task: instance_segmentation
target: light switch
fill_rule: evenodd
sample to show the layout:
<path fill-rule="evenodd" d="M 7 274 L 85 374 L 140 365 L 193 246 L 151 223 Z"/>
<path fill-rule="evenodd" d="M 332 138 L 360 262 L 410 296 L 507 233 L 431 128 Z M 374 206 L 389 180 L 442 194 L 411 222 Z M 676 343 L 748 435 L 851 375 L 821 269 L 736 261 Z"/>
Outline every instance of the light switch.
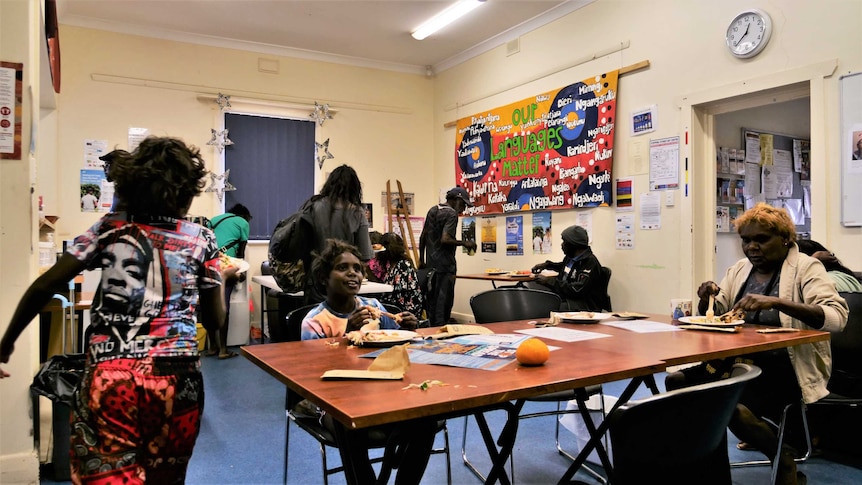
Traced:
<path fill-rule="evenodd" d="M 672 206 L 674 205 L 675 191 L 667 190 L 669 191 L 665 191 L 665 205 L 668 206 Z"/>

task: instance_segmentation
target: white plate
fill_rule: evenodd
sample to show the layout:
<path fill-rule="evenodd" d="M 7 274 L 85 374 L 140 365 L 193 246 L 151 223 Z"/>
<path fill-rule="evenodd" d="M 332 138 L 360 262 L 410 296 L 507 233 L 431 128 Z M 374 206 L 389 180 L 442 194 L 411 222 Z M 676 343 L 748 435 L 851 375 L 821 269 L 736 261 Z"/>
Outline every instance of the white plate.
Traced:
<path fill-rule="evenodd" d="M 507 275 L 512 278 L 529 278 L 533 276 L 533 274 L 531 273 L 524 274 L 522 273 L 512 272 L 508 272 Z"/>
<path fill-rule="evenodd" d="M 412 331 L 402 330 L 372 330 L 363 333 L 364 337 L 363 346 L 378 347 L 382 347 L 395 345 L 408 342 L 419 337 L 418 333 Z"/>
<path fill-rule="evenodd" d="M 555 312 L 555 315 L 560 318 L 561 321 L 567 323 L 594 323 L 611 317 L 612 315 L 608 313 L 592 312 L 586 312 L 583 311 L 579 312 Z"/>
<path fill-rule="evenodd" d="M 722 322 L 706 323 L 706 316 L 684 316 L 679 318 L 679 321 L 686 324 L 690 324 L 703 326 L 726 327 L 733 327 L 745 324 L 745 320 L 736 320 L 730 323 Z"/>
<path fill-rule="evenodd" d="M 250 269 L 250 264 L 248 261 L 238 258 L 228 256 L 232 265 L 238 267 L 237 274 L 244 273 Z"/>
<path fill-rule="evenodd" d="M 485 274 L 488 275 L 501 275 L 506 274 L 509 272 L 505 271 L 486 271 Z"/>

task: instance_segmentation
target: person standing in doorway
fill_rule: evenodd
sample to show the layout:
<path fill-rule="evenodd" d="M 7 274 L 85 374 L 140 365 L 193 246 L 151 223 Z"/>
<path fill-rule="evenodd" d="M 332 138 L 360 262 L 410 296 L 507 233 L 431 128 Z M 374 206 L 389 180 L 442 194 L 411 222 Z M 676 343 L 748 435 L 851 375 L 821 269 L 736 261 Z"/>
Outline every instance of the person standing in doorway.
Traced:
<path fill-rule="evenodd" d="M 455 255 L 457 246 L 464 246 L 468 251 L 477 249 L 476 241 L 466 241 L 455 239 L 459 216 L 468 207 L 473 206 L 468 193 L 464 188 L 456 187 L 446 193 L 446 203 L 436 205 L 428 211 L 420 238 L 419 250 L 420 268 L 426 267 L 431 270 L 429 291 L 427 301 L 428 318 L 432 326 L 440 326 L 449 323 L 454 302 L 454 292 L 457 267 Z"/>
<path fill-rule="evenodd" d="M 210 227 L 214 232 L 222 254 L 230 257 L 244 259 L 250 228 L 249 223 L 252 217 L 248 208 L 241 204 L 235 204 L 224 214 L 214 217 L 210 222 Z M 238 356 L 238 354 L 227 349 L 227 337 L 229 325 L 231 296 L 237 284 L 245 279 L 245 273 L 241 273 L 236 277 L 226 279 L 224 283 L 224 297 L 226 305 L 226 318 L 225 323 L 218 332 L 212 335 L 210 339 L 210 348 L 206 355 L 211 356 L 218 354 L 219 359 L 225 359 Z"/>

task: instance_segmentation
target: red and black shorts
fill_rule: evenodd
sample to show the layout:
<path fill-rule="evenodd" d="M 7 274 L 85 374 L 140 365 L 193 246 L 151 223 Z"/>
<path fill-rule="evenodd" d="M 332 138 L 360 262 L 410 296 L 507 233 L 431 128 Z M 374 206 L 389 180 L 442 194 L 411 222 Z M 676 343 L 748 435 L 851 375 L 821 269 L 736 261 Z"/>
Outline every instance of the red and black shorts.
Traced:
<path fill-rule="evenodd" d="M 150 359 L 117 359 L 101 362 L 87 367 L 77 401 L 77 408 L 72 416 L 71 450 L 72 482 L 77 483 L 99 484 L 120 483 L 183 483 L 187 467 L 199 430 L 204 401 L 204 390 L 198 357 L 179 357 Z"/>

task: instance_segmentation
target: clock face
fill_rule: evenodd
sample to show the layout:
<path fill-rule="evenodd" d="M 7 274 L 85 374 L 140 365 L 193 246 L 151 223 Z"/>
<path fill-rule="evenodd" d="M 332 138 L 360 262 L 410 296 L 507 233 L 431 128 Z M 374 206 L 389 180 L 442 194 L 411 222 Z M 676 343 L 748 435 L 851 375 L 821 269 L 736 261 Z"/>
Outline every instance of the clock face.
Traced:
<path fill-rule="evenodd" d="M 772 28 L 771 19 L 767 13 L 758 9 L 752 9 L 743 12 L 736 16 L 728 27 L 726 34 L 726 43 L 728 48 L 733 55 L 740 58 L 750 58 L 759 53 L 766 45 L 770 37 Z"/>

